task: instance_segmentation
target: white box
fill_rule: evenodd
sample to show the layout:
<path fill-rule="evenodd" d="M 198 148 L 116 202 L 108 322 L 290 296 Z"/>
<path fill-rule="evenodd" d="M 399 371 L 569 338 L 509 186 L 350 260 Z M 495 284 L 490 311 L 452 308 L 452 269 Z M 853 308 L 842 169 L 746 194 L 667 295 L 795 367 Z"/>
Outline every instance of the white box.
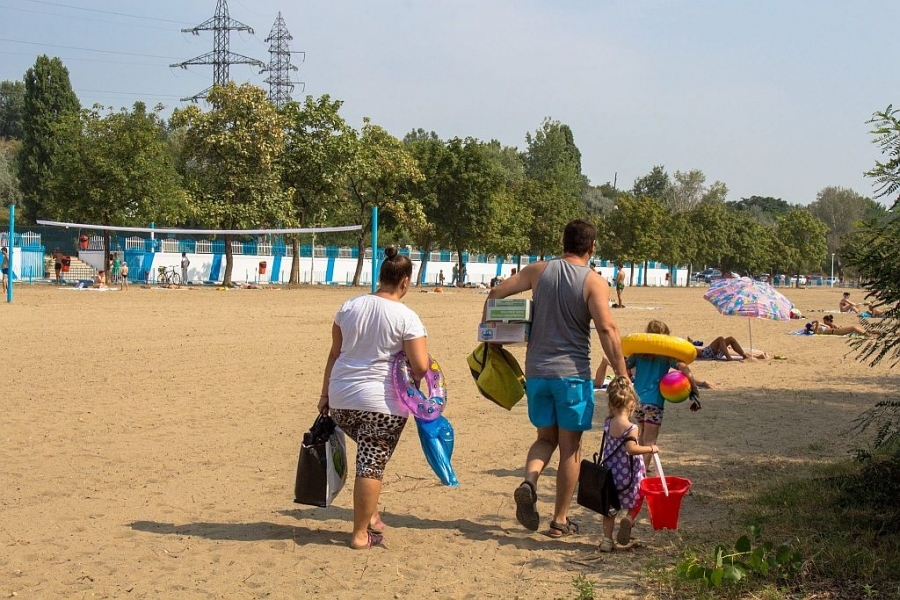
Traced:
<path fill-rule="evenodd" d="M 486 309 L 486 316 L 485 320 L 488 322 L 502 322 L 506 323 L 519 322 L 531 322 L 533 304 L 531 299 L 523 298 L 508 299 L 488 299 Z"/>
<path fill-rule="evenodd" d="M 531 325 L 528 323 L 508 323 L 490 322 L 479 324 L 478 337 L 479 342 L 508 344 L 512 345 L 517 344 L 527 344 L 530 334 Z"/>

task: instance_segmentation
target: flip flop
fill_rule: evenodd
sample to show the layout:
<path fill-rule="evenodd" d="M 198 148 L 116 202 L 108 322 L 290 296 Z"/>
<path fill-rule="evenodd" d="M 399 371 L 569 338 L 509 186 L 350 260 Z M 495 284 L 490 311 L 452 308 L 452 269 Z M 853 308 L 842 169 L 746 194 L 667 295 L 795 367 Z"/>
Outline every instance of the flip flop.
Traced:
<path fill-rule="evenodd" d="M 355 550 L 370 549 L 374 546 L 384 546 L 384 537 L 382 534 L 376 533 L 372 531 L 367 531 L 367 545 L 364 547 L 355 547 L 351 546 L 351 548 Z"/>
<path fill-rule="evenodd" d="M 516 517 L 519 523 L 527 529 L 531 531 L 537 531 L 540 523 L 540 518 L 536 508 L 537 496 L 534 486 L 528 481 L 523 481 L 516 489 L 514 493 L 514 499 L 516 503 Z"/>
<path fill-rule="evenodd" d="M 385 524 L 379 520 L 379 523 L 374 526 L 370 524 L 367 528 L 367 532 L 378 534 L 384 534 Z"/>

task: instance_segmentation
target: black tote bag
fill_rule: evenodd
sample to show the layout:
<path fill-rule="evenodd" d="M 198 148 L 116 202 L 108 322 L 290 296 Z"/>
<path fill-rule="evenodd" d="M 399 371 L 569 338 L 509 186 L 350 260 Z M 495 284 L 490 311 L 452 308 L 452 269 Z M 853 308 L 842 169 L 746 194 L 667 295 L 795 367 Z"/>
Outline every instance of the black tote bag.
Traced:
<path fill-rule="evenodd" d="M 347 474 L 345 434 L 337 427 L 331 417 L 320 414 L 309 431 L 304 434 L 299 456 L 294 491 L 294 502 L 322 507 L 329 506 L 345 483 Z"/>
<path fill-rule="evenodd" d="M 579 505 L 605 516 L 614 517 L 621 508 L 621 504 L 611 470 L 604 465 L 599 453 L 594 453 L 593 461 L 585 459 L 581 460 L 577 497 L 576 501 Z M 619 448 L 631 438 L 626 438 L 611 452 L 609 456 L 615 455 Z M 601 452 L 605 446 L 606 433 L 604 433 L 600 448 Z"/>

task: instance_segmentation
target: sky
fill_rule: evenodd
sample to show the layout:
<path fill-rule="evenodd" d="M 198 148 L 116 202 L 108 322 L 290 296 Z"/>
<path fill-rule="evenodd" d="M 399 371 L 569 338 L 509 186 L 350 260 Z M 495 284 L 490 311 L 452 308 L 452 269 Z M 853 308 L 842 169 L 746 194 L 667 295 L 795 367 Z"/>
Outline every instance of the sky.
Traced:
<path fill-rule="evenodd" d="M 729 187 L 728 201 L 756 195 L 778 197 L 792 204 L 810 204 L 826 186 L 841 186 L 874 198 L 873 182 L 863 175 L 881 156 L 865 122 L 876 112 L 900 101 L 896 63 L 900 50 L 900 3 L 895 0 L 354 0 L 228 0 L 229 17 L 252 27 L 255 33 L 231 33 L 230 51 L 269 63 L 267 37 L 280 11 L 291 34 L 298 85 L 293 99 L 326 94 L 343 101 L 342 116 L 357 128 L 367 116 L 399 138 L 416 127 L 435 132 L 443 139 L 469 136 L 526 149 L 525 137 L 549 117 L 570 126 L 582 155 L 582 170 L 595 186 L 608 182 L 626 190 L 658 164 L 670 172 L 702 169 L 709 184 L 719 179 Z M 217 0 L 0 0 L 0 80 L 20 80 L 39 54 L 60 57 L 69 70 L 72 84 L 83 105 L 129 107 L 136 101 L 166 105 L 166 115 L 212 83 L 212 66 L 169 67 L 213 50 L 213 33 L 181 33 L 213 17 Z M 230 78 L 269 88 L 256 67 L 233 65 Z"/>

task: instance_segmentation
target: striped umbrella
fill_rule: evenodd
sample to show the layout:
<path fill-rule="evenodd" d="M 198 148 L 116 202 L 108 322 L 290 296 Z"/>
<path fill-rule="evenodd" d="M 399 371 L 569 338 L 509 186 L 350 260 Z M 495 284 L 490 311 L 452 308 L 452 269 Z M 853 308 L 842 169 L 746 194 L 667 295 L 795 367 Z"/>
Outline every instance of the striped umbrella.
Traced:
<path fill-rule="evenodd" d="M 776 320 L 789 320 L 793 303 L 769 284 L 751 279 L 746 277 L 722 279 L 714 282 L 703 297 L 717 308 L 719 312 L 725 315 Z M 752 349 L 752 327 L 750 333 L 750 344 Z"/>

